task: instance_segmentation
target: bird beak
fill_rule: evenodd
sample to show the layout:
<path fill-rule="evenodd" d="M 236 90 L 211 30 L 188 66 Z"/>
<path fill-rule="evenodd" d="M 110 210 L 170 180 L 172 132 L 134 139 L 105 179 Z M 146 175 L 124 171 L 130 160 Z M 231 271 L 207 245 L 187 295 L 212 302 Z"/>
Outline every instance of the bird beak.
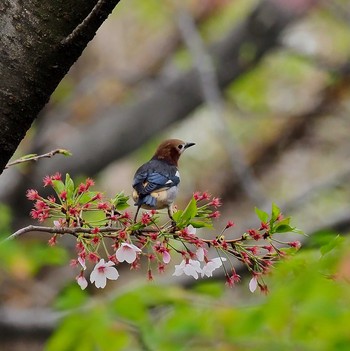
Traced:
<path fill-rule="evenodd" d="M 195 145 L 195 143 L 186 143 L 184 147 L 186 149 L 190 147 Z"/>

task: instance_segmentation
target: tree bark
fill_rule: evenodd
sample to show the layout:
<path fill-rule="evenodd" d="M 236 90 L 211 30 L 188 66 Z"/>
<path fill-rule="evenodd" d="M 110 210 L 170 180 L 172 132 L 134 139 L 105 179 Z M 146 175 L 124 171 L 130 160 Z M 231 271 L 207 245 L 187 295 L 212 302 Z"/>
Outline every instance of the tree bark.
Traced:
<path fill-rule="evenodd" d="M 72 1 L 62 0 L 2 0 L 0 7 L 0 146 L 0 174 L 30 127 L 35 118 L 47 102 L 58 84 L 72 65 L 78 58 L 88 43 L 94 36 L 97 30 L 120 0 L 76 0 Z"/>

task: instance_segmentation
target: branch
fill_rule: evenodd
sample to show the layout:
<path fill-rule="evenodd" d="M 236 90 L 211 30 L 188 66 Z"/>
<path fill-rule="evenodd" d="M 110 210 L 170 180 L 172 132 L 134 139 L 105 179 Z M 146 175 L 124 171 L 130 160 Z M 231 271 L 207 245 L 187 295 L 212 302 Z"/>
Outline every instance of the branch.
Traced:
<path fill-rule="evenodd" d="M 95 235 L 97 234 L 94 232 L 95 228 L 75 227 L 52 227 L 40 226 L 30 225 L 20 229 L 15 232 L 7 238 L 6 237 L 5 241 L 14 239 L 21 236 L 26 233 L 31 232 L 42 232 L 54 234 L 70 234 L 78 238 L 79 233 Z M 105 227 L 99 228 L 99 233 L 112 233 L 120 230 L 120 228 L 107 226 Z"/>
<path fill-rule="evenodd" d="M 6 52 L 0 52 L 0 70 L 1 74 L 0 101 L 0 124 L 7 127 L 0 129 L 0 173 L 1 173 L 35 119 L 47 102 L 59 83 L 96 33 L 97 30 L 112 11 L 119 0 L 106 0 L 99 3 L 98 11 L 91 12 L 96 6 L 97 0 L 51 1 L 34 0 L 24 3 L 19 0 L 2 2 L 0 14 L 0 47 L 6 47 Z M 62 38 L 69 37 L 69 48 L 61 44 Z M 17 25 L 20 12 L 20 31 Z M 69 33 L 75 33 L 70 37 Z"/>
<path fill-rule="evenodd" d="M 69 156 L 73 155 L 67 150 L 63 149 L 56 149 L 41 155 L 33 154 L 27 155 L 20 158 L 14 161 L 8 163 L 5 167 L 5 169 L 6 169 L 14 165 L 31 161 L 37 161 L 42 158 L 51 158 L 55 155 L 57 154 L 61 154 L 65 156 Z"/>
<path fill-rule="evenodd" d="M 98 0 L 98 1 L 92 10 L 84 20 L 65 38 L 61 41 L 62 46 L 63 45 L 68 45 L 73 43 L 79 36 L 83 36 L 84 35 L 84 31 L 87 30 L 91 23 L 92 22 L 100 16 L 100 11 L 105 4 L 109 2 L 109 0 Z"/>
<path fill-rule="evenodd" d="M 21 236 L 26 233 L 33 232 L 42 232 L 50 234 L 58 234 L 62 235 L 66 234 L 70 234 L 77 237 L 81 234 L 87 234 L 83 237 L 94 237 L 96 234 L 96 228 L 76 227 L 56 227 L 40 226 L 30 225 L 20 229 L 15 232 L 7 238 L 3 240 L 3 242 L 17 238 Z M 178 237 L 178 234 L 175 233 L 180 230 L 176 226 L 172 225 L 165 229 L 163 228 L 157 229 L 145 228 L 132 232 L 131 234 L 136 236 L 139 235 L 148 235 L 148 234 L 166 230 L 167 232 L 173 234 L 174 238 Z M 120 228 L 111 226 L 107 226 L 99 228 L 98 233 L 104 234 L 113 233 L 120 231 Z M 242 236 L 238 238 L 225 240 L 227 243 L 232 244 L 244 240 Z M 213 241 L 212 239 L 204 239 L 200 238 L 201 241 L 209 245 L 211 245 Z M 102 235 L 103 237 L 112 238 L 116 238 L 117 236 L 106 235 Z"/>

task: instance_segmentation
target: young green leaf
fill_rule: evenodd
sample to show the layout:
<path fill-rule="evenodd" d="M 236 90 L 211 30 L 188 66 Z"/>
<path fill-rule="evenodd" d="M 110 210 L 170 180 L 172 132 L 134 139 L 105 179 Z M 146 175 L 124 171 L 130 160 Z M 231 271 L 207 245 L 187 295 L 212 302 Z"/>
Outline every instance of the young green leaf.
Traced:
<path fill-rule="evenodd" d="M 260 208 L 255 207 L 255 212 L 261 222 L 266 223 L 267 223 L 269 218 L 269 214 L 268 213 L 264 211 L 259 209 Z"/>
<path fill-rule="evenodd" d="M 122 192 L 120 193 L 118 193 L 113 200 L 111 200 L 112 203 L 117 210 L 123 210 L 129 207 L 128 200 L 129 200 L 129 196 L 124 195 L 124 193 Z"/>
<path fill-rule="evenodd" d="M 58 195 L 62 193 L 64 191 L 65 187 L 63 182 L 59 180 L 52 180 L 53 186 L 53 188 L 57 194 Z"/>
<path fill-rule="evenodd" d="M 274 223 L 281 213 L 280 209 L 274 202 L 272 205 L 271 217 L 270 224 Z"/>
<path fill-rule="evenodd" d="M 74 192 L 74 183 L 69 174 L 67 172 L 65 182 L 65 186 L 67 193 L 67 199 L 72 199 Z"/>
<path fill-rule="evenodd" d="M 295 228 L 290 226 L 291 225 L 285 224 L 280 224 L 276 227 L 275 228 L 274 232 L 277 233 L 284 233 L 293 232 Z"/>
<path fill-rule="evenodd" d="M 194 198 L 192 198 L 192 199 L 187 206 L 183 212 L 182 217 L 182 221 L 187 222 L 196 216 L 197 212 L 197 206 L 196 202 Z"/>

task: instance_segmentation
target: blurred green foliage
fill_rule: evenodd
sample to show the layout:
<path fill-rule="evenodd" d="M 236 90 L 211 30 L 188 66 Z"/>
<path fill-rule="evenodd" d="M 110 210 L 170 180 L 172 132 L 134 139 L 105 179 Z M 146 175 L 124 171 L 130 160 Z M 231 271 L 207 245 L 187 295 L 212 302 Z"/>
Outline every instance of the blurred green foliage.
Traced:
<path fill-rule="evenodd" d="M 7 273 L 16 277 L 30 277 L 35 275 L 43 266 L 52 265 L 61 265 L 67 262 L 67 251 L 62 247 L 49 247 L 46 242 L 39 242 L 36 240 L 27 240 L 21 241 L 19 240 L 1 241 L 10 235 L 11 212 L 7 206 L 3 204 L 0 204 L 0 270 L 2 273 L 0 276 L 0 281 Z"/>
<path fill-rule="evenodd" d="M 74 307 L 69 301 L 75 301 L 77 305 L 62 322 L 47 344 L 46 351 L 85 350 L 214 350 L 350 350 L 350 336 L 348 329 L 350 318 L 350 262 L 349 240 L 331 235 L 325 235 L 327 242 L 321 247 L 317 246 L 321 242 L 317 235 L 311 249 L 302 249 L 298 254 L 279 263 L 277 267 L 268 279 L 270 292 L 267 296 L 251 295 L 245 282 L 235 288 L 239 293 L 227 288 L 221 283 L 206 281 L 190 289 L 184 289 L 177 286 L 149 284 L 131 288 L 123 287 L 123 291 L 116 291 L 113 296 L 83 305 L 87 293 L 79 291 L 77 287 L 66 289 L 61 293 L 57 303 L 57 307 Z"/>

